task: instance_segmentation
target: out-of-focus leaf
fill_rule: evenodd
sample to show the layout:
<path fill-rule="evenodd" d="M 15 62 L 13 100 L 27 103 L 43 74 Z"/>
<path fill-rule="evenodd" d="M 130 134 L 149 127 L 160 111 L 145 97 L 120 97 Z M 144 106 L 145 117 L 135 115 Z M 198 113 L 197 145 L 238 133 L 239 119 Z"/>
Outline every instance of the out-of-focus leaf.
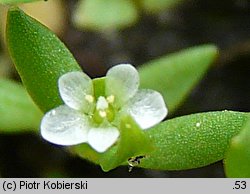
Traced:
<path fill-rule="evenodd" d="M 45 2 L 44 1 L 40 1 L 35 3 L 29 3 L 23 4 L 19 7 L 25 11 L 23 12 L 27 13 L 40 22 L 45 25 L 55 33 L 58 35 L 62 35 L 67 25 L 67 15 L 66 10 L 65 1 L 61 0 L 49 0 Z"/>
<path fill-rule="evenodd" d="M 85 159 L 94 163 L 98 165 L 99 165 L 99 161 L 101 156 L 101 153 L 96 152 L 95 150 L 91 148 L 88 144 L 84 143 L 85 144 L 80 144 L 73 146 L 69 147 L 68 150 L 70 152 L 74 155 L 76 155 L 82 158 L 83 159 Z"/>
<path fill-rule="evenodd" d="M 165 170 L 180 170 L 196 168 L 208 165 L 223 159 L 228 148 L 231 138 L 237 134 L 238 134 L 242 127 L 246 122 L 248 118 L 248 114 L 244 113 L 228 111 L 223 111 L 221 112 L 212 112 L 196 114 L 175 118 L 162 123 L 146 131 L 146 133 L 151 139 L 155 147 L 154 151 L 146 158 L 141 161 L 141 167 L 152 169 Z"/>
<path fill-rule="evenodd" d="M 38 1 L 42 1 L 40 0 L 0 0 L 0 3 L 5 4 L 10 4 L 25 3 Z"/>
<path fill-rule="evenodd" d="M 236 178 L 250 178 L 250 116 L 247 123 L 244 127 L 243 127 L 241 131 L 237 136 L 233 137 L 230 143 L 230 146 L 226 155 L 226 157 L 224 161 L 225 170 L 227 177 Z"/>
<path fill-rule="evenodd" d="M 21 77 L 24 84 L 34 101 L 39 107 L 39 108 L 45 112 L 62 104 L 62 101 L 59 95 L 58 88 L 58 80 L 60 76 L 68 72 L 75 71 L 82 71 L 72 55 L 62 42 L 51 31 L 34 19 L 25 14 L 24 12 L 17 8 L 10 8 L 8 12 L 6 32 L 8 48 L 12 59 Z"/>
<path fill-rule="evenodd" d="M 173 8 L 174 7 L 183 1 L 185 0 L 143 0 L 142 3 L 143 8 L 148 12 L 151 13 L 155 13 L 160 12 L 164 10 Z"/>
<path fill-rule="evenodd" d="M 66 20 L 67 14 L 65 13 L 66 11 L 65 1 L 61 0 L 50 0 L 45 2 L 43 1 L 37 1 L 32 3 L 28 3 L 18 4 L 19 7 L 27 14 L 31 16 L 46 26 L 58 35 L 62 35 L 65 29 L 66 25 Z M 0 26 L 0 35 L 3 40 L 4 43 L 5 40 L 5 32 L 6 22 L 7 16 L 8 6 L 0 6 L 0 22 L 2 26 Z"/>
<path fill-rule="evenodd" d="M 174 54 L 169 55 L 165 57 L 160 58 L 147 63 L 139 68 L 140 79 L 142 88 L 150 88 L 160 92 L 163 96 L 170 112 L 174 111 L 188 95 L 194 87 L 202 78 L 207 71 L 209 67 L 214 61 L 217 57 L 218 51 L 216 47 L 212 45 L 204 45 L 187 49 Z"/>
<path fill-rule="evenodd" d="M 4 79 L 0 79 L 0 133 L 10 133 L 21 132 L 29 130 L 37 131 L 40 121 L 42 114 L 36 105 L 34 104 L 24 88 L 21 85 L 9 80 Z"/>
<path fill-rule="evenodd" d="M 12 66 L 10 65 L 10 61 L 8 57 L 6 55 L 2 54 L 0 54 L 0 78 L 6 78 L 10 75 L 12 70 Z"/>
<path fill-rule="evenodd" d="M 97 31 L 102 31 L 120 29 L 128 26 L 132 24 L 137 21 L 138 15 L 135 5 L 132 0 L 80 0 L 78 5 L 74 13 L 73 20 L 77 27 Z"/>

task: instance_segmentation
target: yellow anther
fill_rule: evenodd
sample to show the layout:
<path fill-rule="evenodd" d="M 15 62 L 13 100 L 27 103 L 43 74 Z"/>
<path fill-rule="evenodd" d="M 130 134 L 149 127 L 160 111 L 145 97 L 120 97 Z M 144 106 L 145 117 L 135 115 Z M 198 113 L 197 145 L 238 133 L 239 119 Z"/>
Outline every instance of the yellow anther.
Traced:
<path fill-rule="evenodd" d="M 114 102 L 115 98 L 114 95 L 111 95 L 106 98 L 108 103 L 110 103 L 110 104 Z"/>
<path fill-rule="evenodd" d="M 106 111 L 104 111 L 100 110 L 99 113 L 99 115 L 103 118 L 105 118 L 107 115 Z"/>
<path fill-rule="evenodd" d="M 91 95 L 85 95 L 85 98 L 89 103 L 93 103 L 94 101 L 94 97 Z"/>

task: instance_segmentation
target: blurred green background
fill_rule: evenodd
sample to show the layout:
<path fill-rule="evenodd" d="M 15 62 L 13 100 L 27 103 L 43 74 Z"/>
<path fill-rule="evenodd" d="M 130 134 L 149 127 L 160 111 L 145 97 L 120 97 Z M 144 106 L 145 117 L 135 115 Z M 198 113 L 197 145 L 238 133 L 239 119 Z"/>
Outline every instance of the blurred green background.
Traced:
<path fill-rule="evenodd" d="M 181 107 L 172 115 L 167 118 L 193 113 L 227 109 L 232 110 L 250 112 L 250 83 L 249 79 L 250 71 L 250 2 L 246 0 L 224 0 L 220 1 L 210 0 L 184 0 L 175 5 L 156 11 L 149 11 L 141 8 L 139 1 L 134 1 L 138 13 L 135 20 L 130 24 L 123 27 L 104 29 L 96 28 L 96 30 L 84 28 L 75 25 L 74 17 L 79 7 L 79 1 L 71 0 L 50 0 L 46 2 L 39 2 L 24 5 L 25 10 L 50 27 L 65 42 L 87 74 L 93 77 L 104 76 L 108 68 L 115 64 L 127 62 L 137 66 L 155 58 L 189 47 L 201 44 L 212 43 L 220 47 L 220 54 L 219 58 L 199 85 L 194 89 L 189 97 Z M 37 135 L 26 132 L 18 135 L 0 134 L 0 176 L 5 177 L 225 177 L 221 162 L 202 168 L 183 171 L 163 171 L 136 169 L 129 173 L 127 167 L 120 167 L 107 173 L 102 172 L 100 167 L 71 155 L 61 147 L 50 144 Z M 1 41 L 0 76 L 20 81 L 19 77 L 12 65 L 9 58 L 3 41 Z M 5 10 L 1 7 L 1 22 L 4 27 Z"/>

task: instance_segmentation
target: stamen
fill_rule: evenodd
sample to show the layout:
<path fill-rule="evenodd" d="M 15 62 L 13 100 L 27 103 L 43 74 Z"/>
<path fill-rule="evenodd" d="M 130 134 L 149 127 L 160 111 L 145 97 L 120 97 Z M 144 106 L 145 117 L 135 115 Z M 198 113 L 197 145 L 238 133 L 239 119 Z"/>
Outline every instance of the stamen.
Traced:
<path fill-rule="evenodd" d="M 93 103 L 94 101 L 94 97 L 91 95 L 85 95 L 85 98 L 89 103 Z"/>
<path fill-rule="evenodd" d="M 99 115 L 103 118 L 105 118 L 107 115 L 106 111 L 104 111 L 100 110 L 99 113 Z"/>
<path fill-rule="evenodd" d="M 111 95 L 106 98 L 108 103 L 110 103 L 110 104 L 114 102 L 115 98 L 114 95 Z"/>

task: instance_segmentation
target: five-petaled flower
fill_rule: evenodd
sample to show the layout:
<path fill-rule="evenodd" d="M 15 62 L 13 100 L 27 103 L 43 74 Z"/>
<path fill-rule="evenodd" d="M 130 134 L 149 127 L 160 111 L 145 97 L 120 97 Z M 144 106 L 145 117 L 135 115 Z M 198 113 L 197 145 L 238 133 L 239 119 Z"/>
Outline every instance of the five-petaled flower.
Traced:
<path fill-rule="evenodd" d="M 92 80 L 87 75 L 82 72 L 70 72 L 63 75 L 58 79 L 58 84 L 60 95 L 65 104 L 58 107 L 46 113 L 41 122 L 41 133 L 44 139 L 55 144 L 62 145 L 74 145 L 82 143 L 88 143 L 94 149 L 99 152 L 104 152 L 116 142 L 119 137 L 119 127 L 120 121 L 123 115 L 130 115 L 142 129 L 147 129 L 163 120 L 167 114 L 167 109 L 161 94 L 155 91 L 146 89 L 139 89 L 139 76 L 137 71 L 132 65 L 126 64 L 122 64 L 112 67 L 107 73 L 105 80 L 105 91 L 103 96 L 96 97 Z"/>

